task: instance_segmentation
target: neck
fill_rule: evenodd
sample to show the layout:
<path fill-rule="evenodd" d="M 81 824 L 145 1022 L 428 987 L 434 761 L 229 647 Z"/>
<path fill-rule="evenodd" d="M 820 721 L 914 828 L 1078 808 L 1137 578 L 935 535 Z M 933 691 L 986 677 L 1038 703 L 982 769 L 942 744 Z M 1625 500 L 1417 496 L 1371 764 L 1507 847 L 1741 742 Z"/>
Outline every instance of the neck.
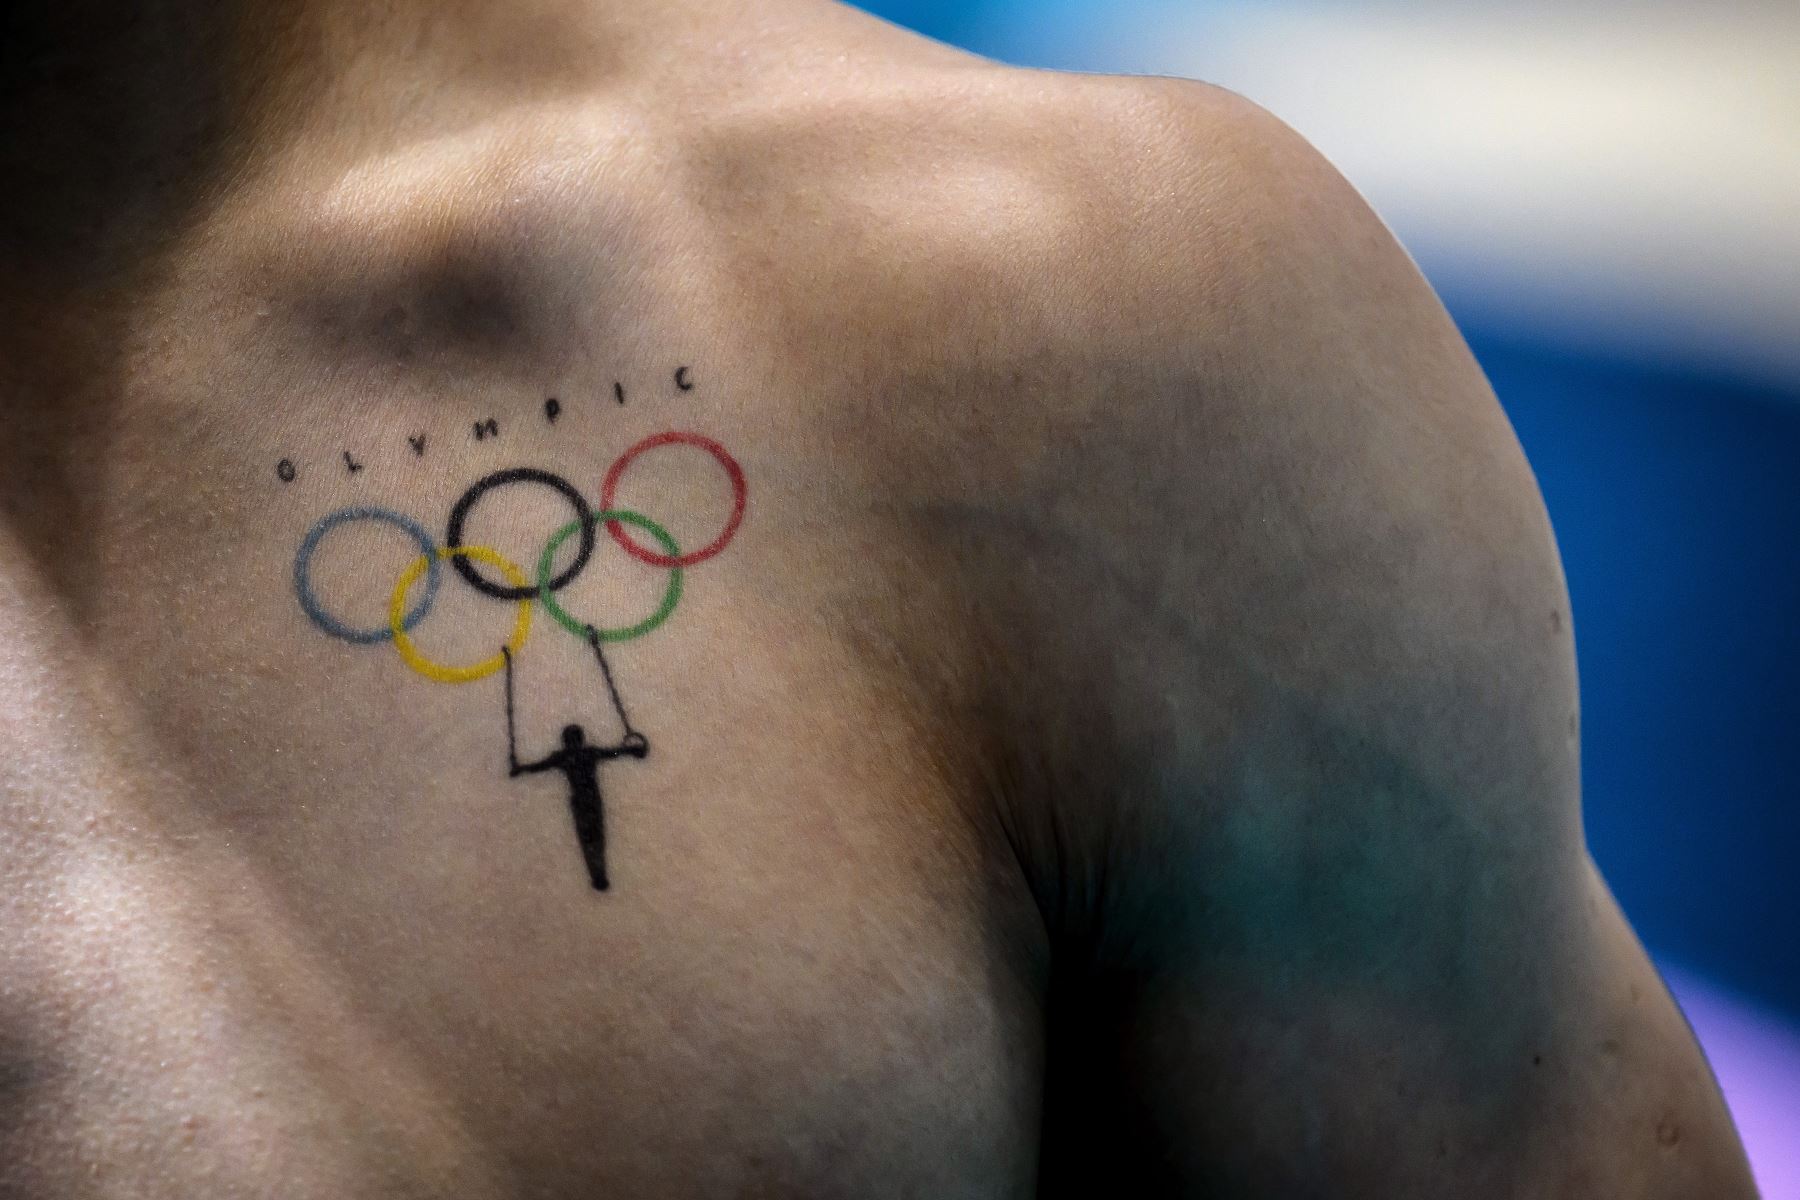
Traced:
<path fill-rule="evenodd" d="M 490 106 L 511 96 L 595 87 L 666 55 L 668 44 L 726 15 L 723 0 L 174 0 L 12 0 L 0 25 L 0 178 L 7 179 L 0 206 L 0 289 L 30 292 L 127 273 L 173 242 L 221 184 L 299 137 L 405 137 L 465 93 Z"/>

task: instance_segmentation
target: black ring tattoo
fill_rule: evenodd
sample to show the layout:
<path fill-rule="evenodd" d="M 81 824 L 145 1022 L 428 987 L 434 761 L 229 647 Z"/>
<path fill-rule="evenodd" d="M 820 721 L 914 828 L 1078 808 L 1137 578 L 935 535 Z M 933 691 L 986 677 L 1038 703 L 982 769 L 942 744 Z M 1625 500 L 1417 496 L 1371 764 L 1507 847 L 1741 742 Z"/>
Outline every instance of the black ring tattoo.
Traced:
<path fill-rule="evenodd" d="M 579 575 L 589 560 L 595 545 L 594 521 L 591 508 L 580 492 L 560 476 L 537 468 L 520 467 L 495 472 L 479 480 L 459 498 L 450 513 L 445 536 L 446 548 L 452 550 L 462 546 L 466 519 L 477 501 L 492 488 L 516 482 L 539 483 L 556 490 L 568 500 L 582 522 L 579 548 L 574 562 L 549 583 L 550 591 L 560 590 Z M 451 558 L 452 566 L 462 578 L 482 593 L 499 600 L 514 601 L 534 597 L 539 593 L 536 586 L 515 587 L 496 584 L 487 579 L 465 554 Z"/>

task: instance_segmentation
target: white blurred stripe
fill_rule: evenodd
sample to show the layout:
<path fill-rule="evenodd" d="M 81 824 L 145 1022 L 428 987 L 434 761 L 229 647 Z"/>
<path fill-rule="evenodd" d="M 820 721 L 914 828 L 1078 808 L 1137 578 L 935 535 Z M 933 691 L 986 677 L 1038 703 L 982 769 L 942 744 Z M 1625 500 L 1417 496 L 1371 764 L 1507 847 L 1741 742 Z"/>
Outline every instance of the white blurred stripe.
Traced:
<path fill-rule="evenodd" d="M 1011 58 L 1060 66 L 1191 75 L 1233 88 L 1275 112 L 1313 141 L 1366 193 L 1457 306 L 1633 351 L 1654 350 L 1800 384 L 1800 5 L 1571 5 L 1175 4 L 1160 0 L 1023 10 L 1018 27 L 992 28 L 983 41 Z"/>

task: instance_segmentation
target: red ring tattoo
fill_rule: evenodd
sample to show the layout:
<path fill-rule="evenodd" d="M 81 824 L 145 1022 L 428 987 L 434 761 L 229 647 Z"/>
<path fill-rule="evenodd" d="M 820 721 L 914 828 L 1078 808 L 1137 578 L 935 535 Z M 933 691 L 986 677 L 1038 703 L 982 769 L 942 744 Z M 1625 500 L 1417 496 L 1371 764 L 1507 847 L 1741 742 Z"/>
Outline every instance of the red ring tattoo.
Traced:
<path fill-rule="evenodd" d="M 662 568 L 688 567 L 711 558 L 721 552 L 734 536 L 744 516 L 747 494 L 745 475 L 739 464 L 717 441 L 696 433 L 675 431 L 667 431 L 646 438 L 627 449 L 610 467 L 603 482 L 601 510 L 613 510 L 616 488 L 625 470 L 639 454 L 661 446 L 681 444 L 696 446 L 712 455 L 727 472 L 733 491 L 732 510 L 723 530 L 714 541 L 692 552 L 672 556 L 646 549 L 635 542 L 619 521 L 608 521 L 605 526 L 608 533 L 624 550 L 642 562 Z"/>

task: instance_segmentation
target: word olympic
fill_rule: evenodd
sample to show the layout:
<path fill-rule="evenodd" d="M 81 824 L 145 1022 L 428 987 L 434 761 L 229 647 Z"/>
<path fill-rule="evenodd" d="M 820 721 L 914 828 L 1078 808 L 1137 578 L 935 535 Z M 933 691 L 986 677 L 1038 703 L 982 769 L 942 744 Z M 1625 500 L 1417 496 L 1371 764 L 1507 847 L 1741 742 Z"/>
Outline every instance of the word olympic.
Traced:
<path fill-rule="evenodd" d="M 472 435 L 475 441 L 480 442 L 501 435 L 498 418 L 490 416 L 472 422 Z M 673 383 L 678 393 L 692 392 L 697 386 L 691 376 L 692 368 L 684 365 L 673 372 Z M 294 483 L 299 477 L 299 468 L 293 459 L 284 457 L 276 465 L 276 476 L 284 483 Z M 549 397 L 543 404 L 544 419 L 553 426 L 564 411 L 562 403 L 557 397 Z M 353 476 L 364 469 L 364 465 L 347 449 L 340 452 L 346 472 Z M 406 439 L 416 457 L 425 457 L 427 436 L 422 432 Z M 615 381 L 611 387 L 617 405 L 624 406 L 628 400 L 624 383 Z"/>

